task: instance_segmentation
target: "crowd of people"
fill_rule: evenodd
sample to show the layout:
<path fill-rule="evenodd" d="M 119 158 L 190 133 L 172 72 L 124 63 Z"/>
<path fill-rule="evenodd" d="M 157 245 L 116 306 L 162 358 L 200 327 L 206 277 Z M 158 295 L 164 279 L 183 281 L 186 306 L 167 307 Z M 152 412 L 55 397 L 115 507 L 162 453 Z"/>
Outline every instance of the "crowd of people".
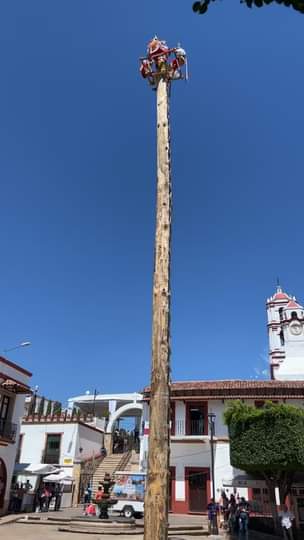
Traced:
<path fill-rule="evenodd" d="M 213 499 L 211 499 L 208 505 L 208 510 L 209 532 L 212 534 L 216 533 L 219 528 L 221 528 L 232 534 L 237 534 L 246 536 L 248 532 L 248 528 L 250 511 L 250 506 L 248 502 L 245 498 L 238 495 L 231 494 L 229 498 L 223 489 L 219 504 Z M 294 514 L 285 505 L 279 515 L 284 537 L 285 540 L 293 540 L 293 522 L 295 518 Z"/>
<path fill-rule="evenodd" d="M 246 534 L 248 530 L 249 514 L 249 504 L 244 497 L 240 497 L 237 495 L 231 494 L 229 499 L 226 493 L 222 490 L 220 501 L 220 503 L 216 503 L 213 498 L 208 505 L 208 513 L 209 529 L 210 533 L 214 533 L 219 527 L 225 529 L 231 533 L 242 533 Z"/>
<path fill-rule="evenodd" d="M 60 484 L 42 484 L 36 491 L 33 498 L 32 512 L 45 512 L 49 511 L 50 506 L 54 501 L 54 510 L 59 511 L 61 504 L 63 486 Z M 31 491 L 33 487 L 28 479 L 25 483 L 16 483 L 13 487 L 11 493 L 10 511 L 13 513 L 20 513 L 22 510 L 22 506 L 25 494 Z"/>
<path fill-rule="evenodd" d="M 13 513 L 18 513 L 21 511 L 24 494 L 31 490 L 32 489 L 32 485 L 30 483 L 28 479 L 25 483 L 18 483 L 18 482 L 13 485 L 11 493 L 10 510 Z"/>
<path fill-rule="evenodd" d="M 118 453 L 123 453 L 129 450 L 133 449 L 137 452 L 139 452 L 140 439 L 139 438 L 139 431 L 136 427 L 134 430 L 130 431 L 123 429 L 118 429 L 114 431 L 113 438 L 113 453 L 117 454 Z"/>
<path fill-rule="evenodd" d="M 34 502 L 35 511 L 41 512 L 45 512 L 49 511 L 51 504 L 54 499 L 54 511 L 58 511 L 60 510 L 62 495 L 62 490 L 63 486 L 59 484 L 47 484 L 42 486 L 37 490 Z"/>

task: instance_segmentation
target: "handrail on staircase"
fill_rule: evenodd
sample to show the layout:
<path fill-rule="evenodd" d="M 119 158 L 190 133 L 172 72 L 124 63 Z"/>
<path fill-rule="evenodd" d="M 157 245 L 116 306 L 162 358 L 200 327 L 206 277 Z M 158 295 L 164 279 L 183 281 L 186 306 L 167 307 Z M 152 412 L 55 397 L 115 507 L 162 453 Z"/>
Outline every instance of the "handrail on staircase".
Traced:
<path fill-rule="evenodd" d="M 132 452 L 130 449 L 129 451 L 123 454 L 123 456 L 117 466 L 114 470 L 113 473 L 120 470 L 124 470 L 125 465 L 126 466 L 130 459 L 132 454 Z"/>

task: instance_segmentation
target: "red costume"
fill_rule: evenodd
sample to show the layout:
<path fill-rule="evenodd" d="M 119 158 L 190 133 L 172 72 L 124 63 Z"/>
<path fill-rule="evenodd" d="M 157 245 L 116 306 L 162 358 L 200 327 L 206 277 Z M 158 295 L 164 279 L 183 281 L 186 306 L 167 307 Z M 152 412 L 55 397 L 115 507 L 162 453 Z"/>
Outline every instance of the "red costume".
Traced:
<path fill-rule="evenodd" d="M 157 61 L 159 57 L 167 55 L 169 50 L 165 42 L 164 41 L 160 41 L 157 37 L 154 37 L 148 44 L 148 48 L 147 50 L 148 54 L 148 58 L 153 61 L 153 60 Z"/>
<path fill-rule="evenodd" d="M 140 72 L 143 77 L 143 78 L 147 78 L 152 72 L 151 68 L 151 64 L 148 59 L 143 59 L 145 60 L 142 60 L 140 68 Z"/>

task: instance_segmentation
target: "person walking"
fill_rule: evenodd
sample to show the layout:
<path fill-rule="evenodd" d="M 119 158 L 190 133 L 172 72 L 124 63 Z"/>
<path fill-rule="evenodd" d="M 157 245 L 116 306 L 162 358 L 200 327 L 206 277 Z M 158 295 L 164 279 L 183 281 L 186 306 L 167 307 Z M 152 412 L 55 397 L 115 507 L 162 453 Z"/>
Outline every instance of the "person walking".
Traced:
<path fill-rule="evenodd" d="M 49 491 L 47 487 L 44 487 L 41 492 L 40 495 L 39 500 L 40 512 L 48 512 L 49 508 L 50 500 L 52 496 L 51 492 Z"/>
<path fill-rule="evenodd" d="M 231 493 L 228 505 L 228 533 L 232 533 L 236 532 L 237 526 L 237 521 L 236 516 L 237 506 L 235 496 Z"/>
<path fill-rule="evenodd" d="M 208 524 L 209 534 L 215 534 L 217 531 L 217 519 L 218 511 L 219 509 L 217 504 L 215 503 L 214 498 L 211 498 L 209 504 L 207 505 L 208 515 Z"/>
<path fill-rule="evenodd" d="M 282 512 L 278 513 L 281 521 L 281 525 L 283 530 L 284 538 L 286 540 L 293 540 L 293 537 L 292 522 L 295 518 L 294 514 L 293 513 L 289 511 L 288 507 L 285 505 Z"/>
<path fill-rule="evenodd" d="M 249 513 L 249 505 L 246 501 L 244 497 L 242 497 L 238 505 L 237 512 L 238 519 L 239 525 L 239 530 L 240 534 L 244 534 L 247 535 L 248 533 Z"/>
<path fill-rule="evenodd" d="M 55 502 L 54 511 L 58 511 L 60 510 L 62 495 L 62 487 L 59 485 L 61 484 L 57 484 L 56 483 L 54 492 Z"/>

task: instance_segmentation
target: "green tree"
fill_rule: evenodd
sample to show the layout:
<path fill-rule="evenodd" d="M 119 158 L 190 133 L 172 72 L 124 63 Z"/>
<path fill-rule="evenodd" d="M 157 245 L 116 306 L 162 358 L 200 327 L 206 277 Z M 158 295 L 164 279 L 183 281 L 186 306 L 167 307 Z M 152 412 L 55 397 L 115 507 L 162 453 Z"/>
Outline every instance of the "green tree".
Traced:
<path fill-rule="evenodd" d="M 249 8 L 256 7 L 258 8 L 269 5 L 273 3 L 276 3 L 286 7 L 291 7 L 300 13 L 304 13 L 304 0 L 242 0 L 239 2 L 245 4 Z M 210 3 L 216 0 L 201 0 L 193 2 L 193 11 L 200 14 L 204 14 L 207 13 Z"/>
<path fill-rule="evenodd" d="M 275 404 L 271 402 L 266 402 L 263 408 L 257 408 L 237 401 L 230 404 L 224 414 L 224 420 L 228 427 L 230 440 L 230 459 L 231 465 L 252 474 L 258 474 L 263 476 L 269 491 L 272 514 L 275 528 L 279 528 L 275 494 L 275 487 L 279 488 L 281 505 L 285 502 L 286 497 L 290 493 L 294 475 L 297 471 L 304 470 L 304 411 L 297 407 L 284 404 Z"/>

